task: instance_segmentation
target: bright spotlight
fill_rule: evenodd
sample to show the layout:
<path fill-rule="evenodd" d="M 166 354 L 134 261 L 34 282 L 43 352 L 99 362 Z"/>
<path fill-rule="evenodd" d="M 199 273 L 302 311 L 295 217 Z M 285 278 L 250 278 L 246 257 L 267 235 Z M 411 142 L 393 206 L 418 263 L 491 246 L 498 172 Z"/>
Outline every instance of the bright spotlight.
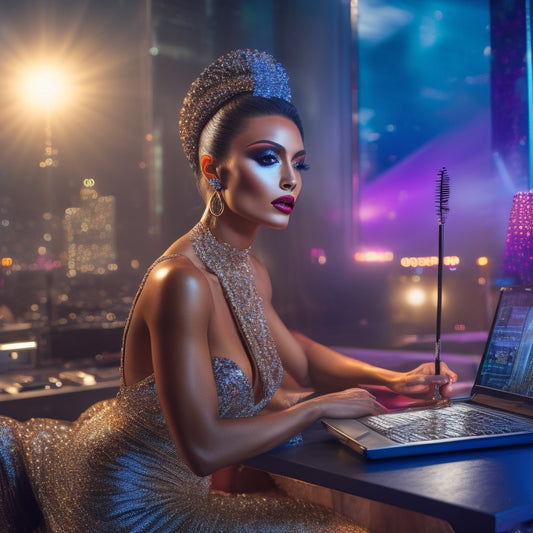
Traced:
<path fill-rule="evenodd" d="M 43 68 L 30 71 L 25 77 L 23 84 L 23 90 L 27 101 L 33 105 L 43 107 L 52 107 L 59 102 L 63 102 L 67 94 L 65 77 L 59 71 L 52 68 Z"/>

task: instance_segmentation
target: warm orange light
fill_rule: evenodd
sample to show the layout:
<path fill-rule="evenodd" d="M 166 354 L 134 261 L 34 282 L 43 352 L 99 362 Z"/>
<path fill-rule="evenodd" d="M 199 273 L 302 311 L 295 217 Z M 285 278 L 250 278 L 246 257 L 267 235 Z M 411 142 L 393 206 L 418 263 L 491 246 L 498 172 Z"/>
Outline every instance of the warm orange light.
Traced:
<path fill-rule="evenodd" d="M 488 258 L 483 256 L 477 258 L 476 262 L 478 266 L 486 266 L 488 263 Z"/>
<path fill-rule="evenodd" d="M 429 256 L 427 257 L 402 257 L 400 261 L 401 266 L 406 268 L 427 267 L 438 266 L 438 256 Z M 445 256 L 443 259 L 443 265 L 450 267 L 456 267 L 460 262 L 459 256 Z"/>
<path fill-rule="evenodd" d="M 416 307 L 423 305 L 426 301 L 427 296 L 423 289 L 418 287 L 414 287 L 409 289 L 406 294 L 406 299 L 409 305 Z"/>
<path fill-rule="evenodd" d="M 363 252 L 356 252 L 354 255 L 354 260 L 357 262 L 378 262 L 382 263 L 387 262 L 391 262 L 394 258 L 393 252 L 387 251 L 367 251 Z"/>
<path fill-rule="evenodd" d="M 3 257 L 1 260 L 1 265 L 5 267 L 7 267 L 12 266 L 13 262 L 13 259 L 10 257 Z"/>

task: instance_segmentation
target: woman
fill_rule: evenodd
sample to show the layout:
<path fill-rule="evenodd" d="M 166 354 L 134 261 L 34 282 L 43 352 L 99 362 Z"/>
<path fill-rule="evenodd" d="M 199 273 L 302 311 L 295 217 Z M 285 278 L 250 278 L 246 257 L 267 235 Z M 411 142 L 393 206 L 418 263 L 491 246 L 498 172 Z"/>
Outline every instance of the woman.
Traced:
<path fill-rule="evenodd" d="M 403 394 L 431 396 L 437 383 L 444 389 L 457 377 L 443 365 L 443 376 L 432 376 L 431 364 L 406 373 L 392 372 L 347 358 L 304 337 L 288 331 L 272 307 L 270 281 L 264 266 L 249 251 L 259 226 L 286 228 L 302 186 L 301 174 L 306 168 L 302 126 L 292 103 L 284 69 L 267 54 L 254 51 L 235 51 L 213 62 L 192 85 L 181 109 L 180 137 L 207 207 L 200 221 L 192 230 L 173 243 L 148 271 L 137 294 L 124 333 L 121 388 L 116 399 L 96 404 L 72 424 L 48 420 L 33 420 L 21 425 L 4 419 L 4 477 L 11 481 L 11 494 L 4 485 L 4 515 L 8 514 L 16 491 L 23 492 L 22 477 L 8 475 L 23 470 L 16 453 L 22 449 L 23 462 L 47 526 L 51 531 L 165 531 L 358 531 L 357 526 L 319 506 L 276 497 L 230 496 L 210 491 L 210 473 L 280 445 L 322 417 L 354 417 L 383 411 L 383 406 L 357 384 L 381 384 Z M 324 393 L 290 406 L 280 387 L 284 370 L 301 385 Z"/>

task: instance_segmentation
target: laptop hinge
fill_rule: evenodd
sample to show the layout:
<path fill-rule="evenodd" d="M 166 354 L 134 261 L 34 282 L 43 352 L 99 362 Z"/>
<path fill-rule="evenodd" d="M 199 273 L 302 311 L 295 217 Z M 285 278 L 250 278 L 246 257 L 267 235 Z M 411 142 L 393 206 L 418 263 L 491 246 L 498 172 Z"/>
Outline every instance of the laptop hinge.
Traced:
<path fill-rule="evenodd" d="M 503 398 L 481 393 L 474 393 L 470 400 L 471 402 L 476 403 L 493 408 L 501 409 L 506 411 L 531 417 L 533 417 L 533 405 L 527 403 L 522 399 L 512 398 L 514 399 Z"/>

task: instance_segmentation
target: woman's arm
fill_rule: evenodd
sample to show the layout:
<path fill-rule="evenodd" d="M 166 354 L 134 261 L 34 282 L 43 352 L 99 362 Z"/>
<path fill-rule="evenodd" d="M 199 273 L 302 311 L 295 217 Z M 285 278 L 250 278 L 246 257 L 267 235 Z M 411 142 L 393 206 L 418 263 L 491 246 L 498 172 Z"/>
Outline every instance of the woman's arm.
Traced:
<path fill-rule="evenodd" d="M 303 350 L 308 361 L 309 382 L 319 391 L 331 391 L 354 386 L 354 384 L 363 385 L 383 385 L 398 393 L 413 397 L 433 397 L 437 385 L 441 386 L 440 391 L 444 395 L 450 392 L 452 383 L 456 381 L 458 377 L 456 373 L 450 370 L 445 363 L 441 363 L 441 375 L 435 376 L 434 371 L 434 365 L 430 363 L 423 364 L 408 372 L 397 372 L 368 364 L 339 353 L 310 339 L 301 333 L 293 332 L 292 335 Z"/>
<path fill-rule="evenodd" d="M 257 261 L 256 268 L 258 284 L 262 291 L 265 313 L 285 367 L 291 375 L 302 387 L 311 388 L 322 393 L 336 391 L 363 385 L 383 385 L 398 393 L 414 397 L 432 398 L 438 384 L 443 395 L 449 393 L 451 384 L 457 380 L 457 374 L 449 369 L 445 363 L 441 363 L 441 375 L 435 376 L 433 364 L 426 363 L 409 372 L 397 372 L 372 365 L 346 356 L 316 342 L 300 333 L 289 332 L 271 305 L 271 287 L 268 274 L 262 265 Z"/>
<path fill-rule="evenodd" d="M 149 276 L 139 302 L 140 308 L 150 333 L 152 356 L 158 396 L 173 439 L 182 456 L 197 475 L 205 475 L 226 466 L 266 451 L 284 442 L 313 422 L 323 417 L 354 417 L 383 411 L 372 395 L 359 389 L 345 391 L 304 402 L 282 411 L 249 418 L 223 419 L 218 416 L 218 400 L 208 344 L 208 325 L 213 311 L 211 294 L 205 277 L 183 257 L 158 265 Z"/>

